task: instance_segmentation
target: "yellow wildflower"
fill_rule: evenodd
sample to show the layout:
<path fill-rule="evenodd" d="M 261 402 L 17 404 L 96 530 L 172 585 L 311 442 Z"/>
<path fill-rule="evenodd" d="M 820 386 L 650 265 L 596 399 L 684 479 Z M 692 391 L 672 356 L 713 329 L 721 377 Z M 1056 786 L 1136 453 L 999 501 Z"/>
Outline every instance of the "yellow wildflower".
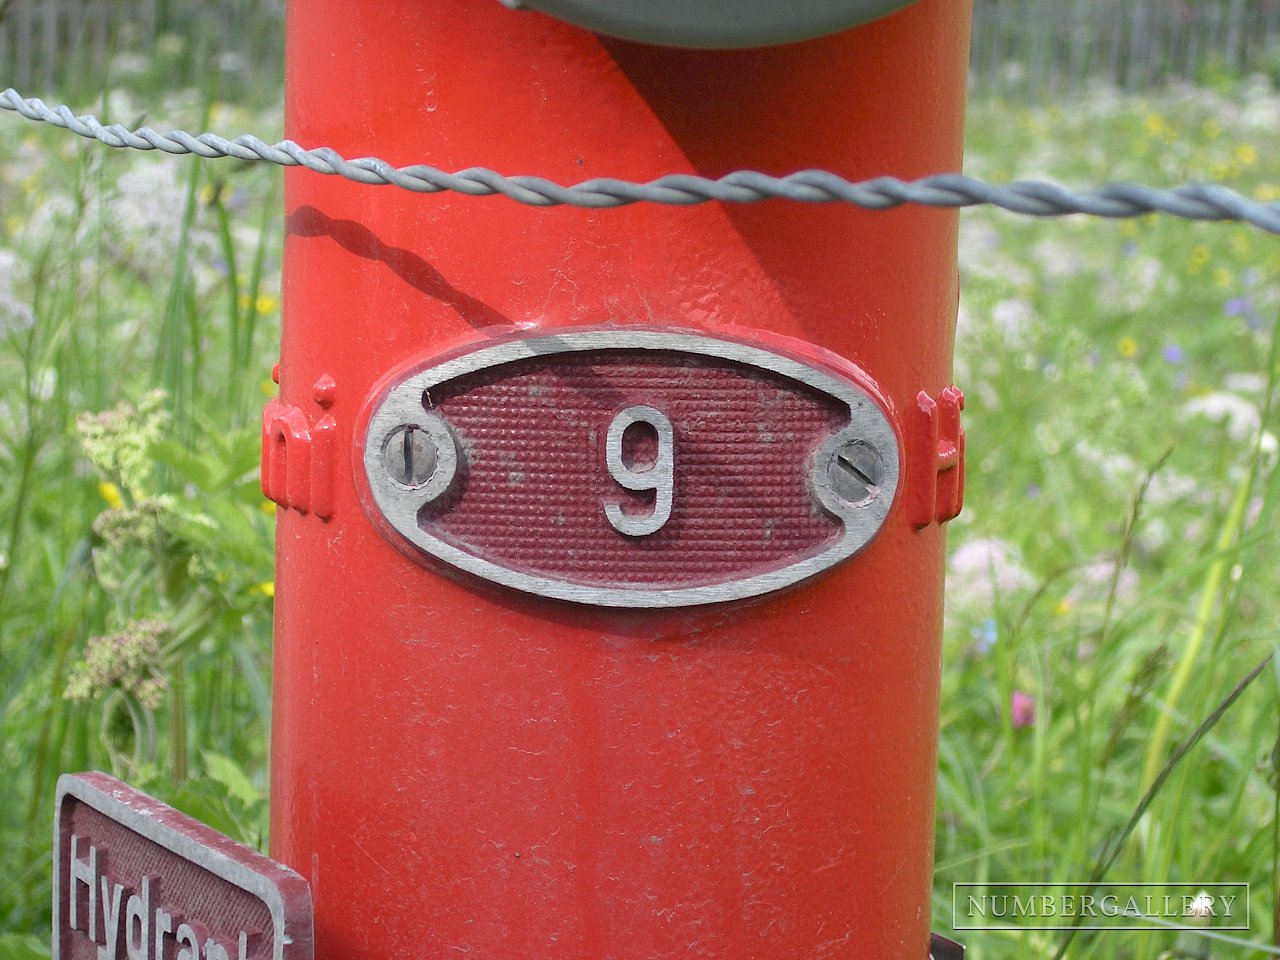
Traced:
<path fill-rule="evenodd" d="M 1235 148 L 1234 155 L 1237 162 L 1246 167 L 1256 164 L 1258 157 L 1257 149 L 1250 144 L 1240 144 Z"/>
<path fill-rule="evenodd" d="M 1143 123 L 1144 129 L 1149 136 L 1154 137 L 1163 136 L 1168 130 L 1168 125 L 1164 116 L 1160 113 L 1150 113 L 1145 118 Z"/>
<path fill-rule="evenodd" d="M 1221 289 L 1227 290 L 1232 288 L 1235 284 L 1235 275 L 1233 271 L 1226 267 L 1220 266 L 1215 269 L 1213 273 L 1214 284 Z"/>
<path fill-rule="evenodd" d="M 1137 341 L 1131 337 L 1127 336 L 1121 338 L 1118 342 L 1117 347 L 1121 356 L 1125 358 L 1132 358 L 1137 354 L 1139 347 Z"/>
<path fill-rule="evenodd" d="M 246 294 L 241 294 L 238 299 L 241 309 L 247 310 L 251 307 L 256 314 L 262 315 L 271 313 L 279 307 L 279 300 L 274 296 L 267 294 L 260 294 L 253 298 Z"/>
<path fill-rule="evenodd" d="M 1069 600 L 1065 598 L 1063 598 L 1055 605 L 1054 610 L 1055 615 L 1060 616 L 1064 616 L 1071 611 L 1071 604 Z"/>
<path fill-rule="evenodd" d="M 1211 252 L 1207 246 L 1200 244 L 1194 247 L 1191 251 L 1188 260 L 1187 268 L 1189 273 L 1193 274 L 1197 274 L 1209 263 L 1212 258 Z"/>
<path fill-rule="evenodd" d="M 211 206 L 216 202 L 224 202 L 230 197 L 231 189 L 227 182 L 215 180 L 202 186 L 199 192 L 199 201 L 206 206 Z"/>
<path fill-rule="evenodd" d="M 274 598 L 275 592 L 275 586 L 274 581 L 266 581 L 256 585 L 252 588 L 252 592 L 259 594 L 268 598 Z"/>
<path fill-rule="evenodd" d="M 124 505 L 123 497 L 118 486 L 114 483 L 107 481 L 99 482 L 97 489 L 99 494 L 103 500 L 111 509 L 121 509 Z"/>

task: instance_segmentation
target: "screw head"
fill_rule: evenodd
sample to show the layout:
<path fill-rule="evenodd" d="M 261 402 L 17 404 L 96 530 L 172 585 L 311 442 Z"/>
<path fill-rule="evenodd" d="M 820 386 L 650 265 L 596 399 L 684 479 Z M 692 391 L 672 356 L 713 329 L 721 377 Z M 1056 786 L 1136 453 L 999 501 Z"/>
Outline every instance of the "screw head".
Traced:
<path fill-rule="evenodd" d="M 439 462 L 439 452 L 435 441 L 429 432 L 420 426 L 410 424 L 398 427 L 389 434 L 383 448 L 382 459 L 385 468 L 392 481 L 412 489 L 425 485 L 435 473 Z"/>
<path fill-rule="evenodd" d="M 844 444 L 835 451 L 828 466 L 828 478 L 832 491 L 842 500 L 855 505 L 863 505 L 872 501 L 879 495 L 884 472 L 883 459 L 878 449 L 872 444 L 863 440 L 853 440 Z"/>

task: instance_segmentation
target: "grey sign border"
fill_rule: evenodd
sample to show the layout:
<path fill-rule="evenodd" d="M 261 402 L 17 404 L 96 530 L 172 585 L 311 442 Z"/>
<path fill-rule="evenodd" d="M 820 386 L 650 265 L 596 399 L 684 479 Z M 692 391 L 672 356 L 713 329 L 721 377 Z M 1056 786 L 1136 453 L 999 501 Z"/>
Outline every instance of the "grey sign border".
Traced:
<path fill-rule="evenodd" d="M 61 842 L 63 805 L 68 798 L 76 799 L 153 843 L 198 866 L 259 899 L 267 906 L 274 928 L 272 960 L 304 960 L 313 956 L 313 916 L 309 885 L 298 873 L 254 850 L 236 842 L 191 817 L 105 774 L 93 772 L 81 774 L 62 774 L 57 781 L 53 841 L 53 887 L 51 960 L 61 960 L 63 851 Z M 305 906 L 305 918 L 290 918 L 283 887 L 291 886 L 290 899 L 301 898 Z M 201 833 L 234 850 L 235 854 L 196 839 L 191 833 Z M 291 919 L 302 927 L 293 938 L 287 937 L 287 921 Z"/>
<path fill-rule="evenodd" d="M 364 472 L 375 508 L 395 530 L 422 551 L 483 579 L 535 595 L 597 606 L 627 608 L 672 608 L 742 599 L 768 593 L 807 579 L 863 550 L 880 530 L 897 495 L 901 470 L 899 436 L 877 399 L 859 385 L 804 362 L 746 343 L 693 333 L 626 329 L 593 329 L 515 339 L 480 348 L 416 372 L 389 387 L 374 403 L 362 439 Z M 843 523 L 845 533 L 825 551 L 782 568 L 738 580 L 678 589 L 599 587 L 516 571 L 462 550 L 431 535 L 418 523 L 418 512 L 428 498 L 391 480 L 380 461 L 384 437 L 401 425 L 426 423 L 435 416 L 426 412 L 421 398 L 433 387 L 478 370 L 534 357 L 597 350 L 673 351 L 738 362 L 794 380 L 846 403 L 850 422 L 822 444 L 810 474 L 816 500 Z M 826 459 L 854 438 L 870 442 L 880 449 L 884 468 L 877 495 L 864 503 L 849 504 L 837 498 L 826 475 Z"/>
<path fill-rule="evenodd" d="M 1197 931 L 1220 932 L 1246 932 L 1250 930 L 1251 900 L 1251 887 L 1248 881 L 1232 882 L 1228 881 L 1200 883 L 1194 882 L 1040 882 L 1036 881 L 1014 882 L 969 882 L 952 883 L 952 929 L 957 932 L 986 931 L 1055 931 L 1160 932 Z M 1143 926 L 1089 925 L 1056 925 L 1048 926 L 1008 925 L 962 926 L 955 923 L 958 915 L 956 895 L 960 888 L 998 888 L 1003 887 L 1073 888 L 1078 887 L 1097 889 L 1103 888 L 1184 887 L 1207 891 L 1219 887 L 1245 888 L 1245 914 L 1244 925 L 1206 927 L 1192 924 L 1179 924 Z"/>

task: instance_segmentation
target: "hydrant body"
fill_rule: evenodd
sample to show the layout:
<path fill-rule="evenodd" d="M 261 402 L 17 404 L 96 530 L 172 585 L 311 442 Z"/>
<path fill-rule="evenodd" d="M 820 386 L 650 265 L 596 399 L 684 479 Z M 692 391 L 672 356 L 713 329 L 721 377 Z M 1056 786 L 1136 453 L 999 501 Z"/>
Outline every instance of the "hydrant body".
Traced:
<path fill-rule="evenodd" d="M 320 960 L 474 956 L 485 960 L 671 957 L 923 960 L 928 949 L 945 519 L 958 507 L 958 403 L 948 389 L 957 292 L 954 212 L 913 208 L 871 213 L 840 204 L 636 205 L 615 209 L 542 208 L 448 192 L 423 196 L 298 170 L 286 173 L 285 321 L 279 394 L 264 417 L 264 487 L 279 504 L 271 853 L 311 882 Z M 480 166 L 567 183 L 605 176 L 644 181 L 664 174 L 826 168 L 854 181 L 887 173 L 906 178 L 959 169 L 969 10 L 961 0 L 923 0 L 879 21 L 815 41 L 742 51 L 674 50 L 611 39 L 491 0 L 291 0 L 288 17 L 287 135 L 304 146 L 452 169 Z M 439 522 L 428 505 L 397 520 L 385 514 L 366 474 L 386 459 L 400 489 L 415 490 L 414 439 L 401 431 L 389 457 L 372 432 L 396 384 L 447 384 L 443 370 L 480 370 L 477 350 L 538 352 L 550 337 L 603 350 L 578 370 L 619 391 L 618 409 L 657 430 L 656 465 L 671 435 L 671 482 L 639 493 L 642 506 L 588 511 L 621 559 L 605 570 L 586 534 L 572 574 L 593 584 L 581 600 L 483 574 L 508 532 L 542 523 L 540 498 L 503 494 L 470 567 L 415 545 L 396 525 Z M 897 498 L 864 548 L 794 582 L 670 603 L 610 586 L 647 537 L 691 536 L 690 493 L 707 479 L 689 461 L 700 411 L 728 417 L 692 378 L 666 373 L 656 400 L 617 379 L 637 370 L 617 358 L 628 331 L 715 354 L 696 370 L 760 382 L 801 368 L 870 400 L 897 439 Z M 421 399 L 454 418 L 448 443 L 464 497 L 485 493 L 478 446 L 536 419 L 526 398 L 465 421 L 453 395 Z M 626 451 L 628 421 L 610 408 L 582 449 Z M 530 398 L 567 367 L 531 369 Z M 817 477 L 813 449 L 794 450 L 797 475 Z M 737 412 L 746 443 L 768 415 Z M 733 491 L 718 491 L 705 510 L 733 512 Z M 529 484 L 525 461 L 502 474 L 502 484 Z M 606 480 L 646 474 L 611 462 Z M 531 458 L 540 433 L 508 449 Z M 471 527 L 455 536 L 463 548 L 482 539 Z M 443 470 L 433 453 L 422 480 Z"/>

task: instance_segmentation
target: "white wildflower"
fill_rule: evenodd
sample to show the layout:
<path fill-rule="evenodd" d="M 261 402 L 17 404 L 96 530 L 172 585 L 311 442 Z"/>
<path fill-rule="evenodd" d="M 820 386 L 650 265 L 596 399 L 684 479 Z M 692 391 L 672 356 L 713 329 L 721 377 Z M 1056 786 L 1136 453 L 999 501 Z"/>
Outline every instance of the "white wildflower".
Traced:
<path fill-rule="evenodd" d="M 1016 546 L 998 538 L 982 538 L 967 542 L 953 552 L 948 565 L 948 595 L 964 606 L 986 609 L 991 607 L 997 598 L 1029 589 L 1036 583 L 1036 579 L 1023 565 L 1021 555 Z"/>
<path fill-rule="evenodd" d="M 1080 439 L 1073 442 L 1074 461 L 1091 467 L 1096 475 L 1110 486 L 1120 488 L 1131 486 L 1143 472 L 1135 459 L 1122 452 L 1107 450 L 1094 445 L 1087 440 Z"/>
<path fill-rule="evenodd" d="M 1276 119 L 1280 114 L 1280 98 L 1274 92 L 1267 77 L 1256 73 L 1246 84 L 1241 99 L 1243 105 L 1240 111 L 1239 120 L 1242 126 L 1255 132 L 1274 134 L 1276 127 Z"/>
<path fill-rule="evenodd" d="M 136 126 L 139 122 L 145 119 L 146 110 L 141 101 L 125 87 L 116 86 L 107 91 L 105 114 L 113 122 L 118 122 L 130 127 Z M 167 125 L 160 124 L 160 129 L 165 129 Z M 91 108 L 88 112 L 96 112 Z"/>
<path fill-rule="evenodd" d="M 1147 491 L 1146 500 L 1156 506 L 1163 506 L 1187 501 L 1194 498 L 1200 500 L 1212 497 L 1202 483 L 1191 477 L 1168 469 L 1165 469 L 1151 477 Z"/>
<path fill-rule="evenodd" d="M 1122 605 L 1130 605 L 1138 598 L 1140 581 L 1137 573 L 1128 567 L 1117 572 L 1115 558 L 1097 558 L 1086 564 L 1076 575 L 1074 584 L 1065 597 L 1067 603 L 1073 607 L 1094 603 L 1105 603 L 1115 581 L 1115 600 Z"/>
<path fill-rule="evenodd" d="M 1020 343 L 1025 340 L 1034 319 L 1034 312 L 1030 302 L 1022 298 L 1007 298 L 996 303 L 992 310 L 991 319 L 996 330 L 1010 343 Z"/>
<path fill-rule="evenodd" d="M 10 333 L 29 330 L 34 321 L 33 311 L 29 302 L 18 294 L 14 284 L 19 272 L 18 256 L 12 251 L 0 249 L 0 336 Z"/>
<path fill-rule="evenodd" d="M 1140 311 L 1150 308 L 1152 299 L 1158 292 L 1168 295 L 1176 294 L 1181 285 L 1175 276 L 1167 274 L 1163 262 L 1154 256 L 1139 256 L 1131 262 L 1116 290 L 1119 304 L 1127 311 Z"/>
<path fill-rule="evenodd" d="M 1211 499 L 1212 495 L 1196 479 L 1166 467 L 1147 478 L 1148 470 L 1134 458 L 1122 452 L 1106 450 L 1082 439 L 1073 442 L 1074 460 L 1091 468 L 1092 472 L 1109 486 L 1116 489 L 1135 489 L 1144 481 L 1147 485 L 1145 500 L 1152 505 L 1161 506 L 1184 502 L 1190 499 Z"/>
<path fill-rule="evenodd" d="M 1246 442 L 1254 438 L 1260 424 L 1260 416 L 1256 406 L 1237 394 L 1223 391 L 1217 391 L 1193 398 L 1182 406 L 1183 417 L 1203 417 L 1213 422 L 1223 424 L 1229 437 L 1238 442 Z"/>
<path fill-rule="evenodd" d="M 114 226 L 108 235 L 117 254 L 142 271 L 169 271 L 180 239 L 187 187 L 179 181 L 179 165 L 161 162 L 147 156 L 119 179 L 114 196 L 109 200 L 107 219 Z M 188 241 L 192 257 L 197 260 L 210 256 L 216 248 L 215 238 L 207 231 L 193 226 Z"/>
<path fill-rule="evenodd" d="M 1225 375 L 1222 383 L 1226 389 L 1232 392 L 1244 395 L 1255 395 L 1260 396 L 1266 391 L 1267 381 L 1263 375 L 1255 373 L 1238 372 Z"/>
<path fill-rule="evenodd" d="M 118 54 L 112 59 L 110 67 L 111 73 L 118 77 L 136 76 L 144 73 L 148 66 L 148 58 L 139 54 L 126 52 Z"/>
<path fill-rule="evenodd" d="M 74 234 L 83 232 L 85 224 L 78 224 L 74 230 L 69 229 L 76 219 L 76 207 L 70 196 L 56 194 L 42 199 L 31 207 L 31 212 L 22 228 L 22 236 L 30 248 L 37 248 L 49 245 L 55 236 L 66 232 Z"/>
<path fill-rule="evenodd" d="M 1055 280 L 1069 279 L 1079 274 L 1083 266 L 1078 244 L 1070 244 L 1051 239 L 1044 239 L 1036 243 L 1032 248 L 1031 252 L 1046 277 Z"/>
<path fill-rule="evenodd" d="M 997 272 L 991 267 L 1001 243 L 1000 234 L 994 226 L 978 218 L 966 217 L 960 220 L 958 243 L 958 259 L 961 273 L 979 276 L 993 276 Z"/>
<path fill-rule="evenodd" d="M 1263 471 L 1270 471 L 1277 464 L 1277 457 L 1280 452 L 1280 446 L 1275 435 L 1268 431 L 1264 431 L 1260 436 L 1258 445 L 1259 449 L 1260 465 Z"/>

